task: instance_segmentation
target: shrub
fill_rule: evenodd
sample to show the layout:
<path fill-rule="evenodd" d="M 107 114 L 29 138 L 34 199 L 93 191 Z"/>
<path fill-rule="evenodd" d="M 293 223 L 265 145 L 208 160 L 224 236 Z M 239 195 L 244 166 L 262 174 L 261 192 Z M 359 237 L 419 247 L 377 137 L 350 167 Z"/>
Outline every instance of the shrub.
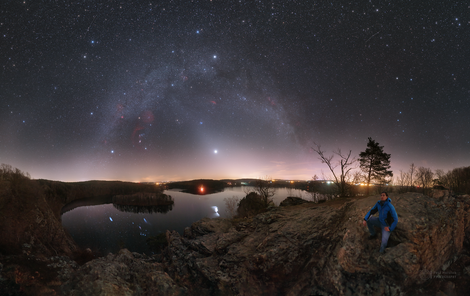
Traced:
<path fill-rule="evenodd" d="M 241 217 L 248 217 L 253 216 L 266 211 L 267 205 L 263 198 L 258 194 L 254 192 L 251 192 L 239 202 L 239 206 L 237 210 L 238 216 Z"/>
<path fill-rule="evenodd" d="M 230 218 L 234 217 L 237 212 L 237 207 L 239 203 L 239 199 L 237 196 L 233 196 L 229 198 L 224 198 L 224 200 L 226 207 L 226 211 L 228 215 Z"/>

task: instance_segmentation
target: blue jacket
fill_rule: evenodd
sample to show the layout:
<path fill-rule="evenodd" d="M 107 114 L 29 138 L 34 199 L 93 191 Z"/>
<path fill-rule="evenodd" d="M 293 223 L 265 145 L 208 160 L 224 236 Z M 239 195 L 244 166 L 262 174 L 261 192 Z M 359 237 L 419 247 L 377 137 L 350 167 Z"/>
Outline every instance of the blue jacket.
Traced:
<path fill-rule="evenodd" d="M 380 223 L 384 226 L 388 226 L 390 231 L 393 231 L 396 227 L 398 221 L 398 217 L 396 211 L 394 207 L 391 203 L 391 199 L 387 197 L 387 199 L 382 206 L 381 204 L 381 200 L 379 200 L 369 212 L 365 215 L 364 220 L 368 220 L 370 216 L 376 213 L 377 212 L 379 212 L 379 219 Z"/>

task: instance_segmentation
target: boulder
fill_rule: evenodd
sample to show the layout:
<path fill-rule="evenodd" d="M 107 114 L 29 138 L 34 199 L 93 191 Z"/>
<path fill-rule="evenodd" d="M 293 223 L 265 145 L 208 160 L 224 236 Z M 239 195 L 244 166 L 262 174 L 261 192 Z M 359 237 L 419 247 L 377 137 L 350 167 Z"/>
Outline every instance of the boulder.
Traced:
<path fill-rule="evenodd" d="M 302 204 L 307 203 L 309 203 L 309 201 L 303 199 L 298 197 L 287 197 L 286 199 L 281 202 L 279 206 L 289 206 Z"/>
<path fill-rule="evenodd" d="M 188 295 L 186 288 L 178 286 L 175 283 L 164 271 L 164 267 L 160 264 L 135 258 L 133 254 L 126 249 L 121 249 L 117 255 L 110 254 L 106 257 L 104 257 L 91 261 L 77 269 L 61 287 L 61 291 L 63 295 L 155 295 Z"/>

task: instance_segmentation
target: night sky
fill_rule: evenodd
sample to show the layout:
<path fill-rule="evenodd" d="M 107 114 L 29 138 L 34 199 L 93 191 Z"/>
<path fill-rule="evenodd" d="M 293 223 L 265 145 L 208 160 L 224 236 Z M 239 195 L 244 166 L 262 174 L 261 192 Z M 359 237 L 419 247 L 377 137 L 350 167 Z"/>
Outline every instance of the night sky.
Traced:
<path fill-rule="evenodd" d="M 470 165 L 470 5 L 463 1 L 244 1 L 97 1 L 19 1 L 3 0 L 0 9 L 0 59 L 1 63 L 0 114 L 0 163 L 6 163 L 30 173 L 32 177 L 66 181 L 93 180 L 163 181 L 214 178 L 268 177 L 283 179 L 307 179 L 328 172 L 311 148 L 316 141 L 328 153 L 338 148 L 356 155 L 365 150 L 369 136 L 377 141 L 391 157 L 392 169 L 397 176 L 400 169 L 408 170 L 410 164 L 444 170 Z"/>

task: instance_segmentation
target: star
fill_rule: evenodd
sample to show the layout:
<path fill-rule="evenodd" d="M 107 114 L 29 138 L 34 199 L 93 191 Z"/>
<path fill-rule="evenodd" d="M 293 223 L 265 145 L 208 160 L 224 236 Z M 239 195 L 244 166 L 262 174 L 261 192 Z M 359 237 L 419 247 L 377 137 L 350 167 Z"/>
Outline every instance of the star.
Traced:
<path fill-rule="evenodd" d="M 296 177 L 309 179 L 323 168 L 308 151 L 310 141 L 317 141 L 327 147 L 351 150 L 356 154 L 364 149 L 363 140 L 370 136 L 392 151 L 393 171 L 407 170 L 410 163 L 420 161 L 435 169 L 453 169 L 453 164 L 469 165 L 466 139 L 461 138 L 470 133 L 464 112 L 453 111 L 469 109 L 468 95 L 470 91 L 463 81 L 467 74 L 462 28 L 469 26 L 462 12 L 469 7 L 459 2 L 450 8 L 428 0 L 429 11 L 443 11 L 428 21 L 411 4 L 377 3 L 365 10 L 353 3 L 343 6 L 319 1 L 315 11 L 303 12 L 308 5 L 284 0 L 282 13 L 275 4 L 251 11 L 258 4 L 238 6 L 223 2 L 209 7 L 196 1 L 190 6 L 197 15 L 204 13 L 208 18 L 194 18 L 186 15 L 188 7 L 173 1 L 161 0 L 158 6 L 138 1 L 108 6 L 113 12 L 113 20 L 91 6 L 84 11 L 80 5 L 59 8 L 45 0 L 40 9 L 57 12 L 52 23 L 40 15 L 41 10 L 25 11 L 6 5 L 2 14 L 15 16 L 0 35 L 4 63 L 0 79 L 5 85 L 0 91 L 0 134 L 7 134 L 8 140 L 0 137 L 2 157 L 37 178 L 49 178 L 65 180 L 110 179 L 134 180 L 135 176 L 151 179 L 155 176 L 177 180 L 209 176 L 215 179 L 235 175 L 266 174 L 276 178 Z M 449 153 L 438 141 L 430 148 L 431 139 L 439 139 L 444 129 L 453 134 L 455 153 Z M 39 150 L 52 144 L 58 153 L 40 152 L 45 157 L 33 166 L 28 149 Z M 201 171 L 197 155 L 218 158 Z M 405 19 L 412 15 L 416 21 L 399 28 L 388 19 Z M 275 169 L 269 163 L 299 163 L 299 158 L 304 160 L 301 165 Z M 230 148 L 230 158 L 225 159 L 227 149 L 220 158 L 214 144 Z M 103 155 L 112 166 L 95 170 Z M 75 159 L 81 159 L 80 170 L 71 169 Z M 54 171 L 54 163 L 64 164 L 64 172 Z M 125 170 L 114 171 L 110 168 L 129 163 Z M 391 147 L 396 140 L 402 140 L 407 145 Z M 430 149 L 426 156 L 418 152 L 423 146 Z M 77 27 L 70 22 L 70 16 L 75 16 Z M 234 170 L 220 170 L 223 166 L 238 168 Z M 31 148 L 23 148 L 21 143 L 31 143 Z M 390 121 L 396 123 L 396 131 L 389 126 Z M 374 17 L 363 17 L 373 12 Z M 421 132 L 425 126 L 428 134 Z M 428 118 L 440 118 L 433 122 Z"/>

